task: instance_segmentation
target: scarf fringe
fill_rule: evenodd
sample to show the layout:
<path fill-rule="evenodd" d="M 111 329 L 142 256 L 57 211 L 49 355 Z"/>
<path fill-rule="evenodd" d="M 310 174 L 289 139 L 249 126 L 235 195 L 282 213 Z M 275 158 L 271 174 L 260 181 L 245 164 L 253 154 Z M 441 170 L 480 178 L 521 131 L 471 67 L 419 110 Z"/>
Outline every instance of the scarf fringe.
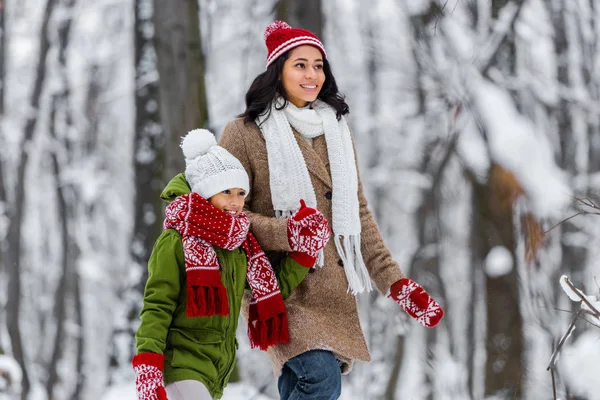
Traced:
<path fill-rule="evenodd" d="M 315 265 L 322 268 L 323 267 L 325 262 L 324 257 L 324 249 L 320 249 L 317 255 L 317 259 Z"/>
<path fill-rule="evenodd" d="M 274 210 L 275 212 L 275 217 L 278 219 L 291 217 L 294 213 L 294 211 L 290 210 Z"/>
<path fill-rule="evenodd" d="M 288 322 L 287 313 L 280 313 L 266 320 L 248 321 L 248 334 L 250 341 L 251 348 L 259 348 L 262 350 L 266 350 L 271 346 L 282 343 L 288 343 L 289 341 Z"/>
<path fill-rule="evenodd" d="M 212 316 L 216 315 L 225 316 L 229 314 L 229 307 L 226 288 L 222 285 L 214 287 L 202 286 L 189 286 L 187 290 L 186 315 L 189 317 L 195 317 Z"/>
<path fill-rule="evenodd" d="M 340 237 L 339 235 L 335 235 L 334 240 L 338 254 L 342 260 L 349 285 L 347 290 L 354 295 L 367 291 L 368 292 L 373 290 L 369 274 L 364 263 L 360 249 L 361 234 Z"/>

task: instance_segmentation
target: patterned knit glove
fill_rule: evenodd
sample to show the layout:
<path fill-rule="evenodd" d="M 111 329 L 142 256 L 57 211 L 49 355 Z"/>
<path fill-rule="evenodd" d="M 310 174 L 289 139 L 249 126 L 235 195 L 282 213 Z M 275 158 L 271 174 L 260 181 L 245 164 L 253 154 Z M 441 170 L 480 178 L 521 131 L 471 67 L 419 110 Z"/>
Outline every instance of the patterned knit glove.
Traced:
<path fill-rule="evenodd" d="M 134 356 L 132 362 L 133 368 L 136 374 L 136 387 L 138 400 L 167 400 L 167 395 L 164 386 L 162 370 L 164 362 L 164 355 L 150 352 L 145 352 Z"/>
<path fill-rule="evenodd" d="M 387 297 L 392 298 L 395 302 L 399 304 L 401 308 L 423 325 L 430 328 L 436 326 L 443 317 L 444 313 L 441 307 L 420 285 L 408 278 L 403 278 L 392 285 Z"/>
<path fill-rule="evenodd" d="M 300 200 L 301 207 L 296 213 L 289 218 L 287 227 L 288 241 L 292 250 L 288 255 L 302 265 L 308 268 L 312 268 L 316 261 L 319 251 L 324 248 L 331 235 L 327 220 L 318 209 L 307 207 L 304 200 Z"/>

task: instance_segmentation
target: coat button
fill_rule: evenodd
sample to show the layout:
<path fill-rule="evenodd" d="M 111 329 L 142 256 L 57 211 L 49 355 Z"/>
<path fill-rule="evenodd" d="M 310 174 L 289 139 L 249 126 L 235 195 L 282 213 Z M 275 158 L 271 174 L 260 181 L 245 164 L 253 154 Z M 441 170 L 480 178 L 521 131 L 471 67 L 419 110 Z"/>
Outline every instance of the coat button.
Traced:
<path fill-rule="evenodd" d="M 344 267 L 344 263 L 343 263 L 342 259 L 340 259 L 338 260 L 338 264 L 340 267 Z"/>
<path fill-rule="evenodd" d="M 314 267 L 309 269 L 309 273 L 313 273 L 317 271 L 316 270 Z"/>
<path fill-rule="evenodd" d="M 329 191 L 327 192 L 326 192 L 324 196 L 325 196 L 326 199 L 331 200 L 332 198 L 332 193 L 333 192 Z"/>

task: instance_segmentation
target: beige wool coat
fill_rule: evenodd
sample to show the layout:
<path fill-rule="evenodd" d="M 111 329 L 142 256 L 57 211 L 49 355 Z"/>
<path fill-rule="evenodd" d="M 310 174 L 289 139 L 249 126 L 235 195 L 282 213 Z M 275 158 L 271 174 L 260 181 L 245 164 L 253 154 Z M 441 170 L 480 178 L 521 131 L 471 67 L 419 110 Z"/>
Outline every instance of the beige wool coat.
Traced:
<path fill-rule="evenodd" d="M 360 324 L 357 306 L 357 298 L 348 292 L 348 283 L 332 237 L 325 248 L 325 264 L 322 268 L 316 267 L 286 300 L 289 323 L 290 343 L 270 347 L 268 352 L 276 376 L 280 375 L 283 366 L 287 360 L 308 350 L 319 349 L 332 351 L 341 362 L 343 375 L 351 371 L 353 360 L 370 361 L 369 351 Z M 246 210 L 251 223 L 251 229 L 262 247 L 276 264 L 277 253 L 291 251 L 287 237 L 287 219 L 276 219 L 271 199 L 270 180 L 266 144 L 261 132 L 254 122 L 245 124 L 240 117 L 227 124 L 219 143 L 241 161 L 249 176 L 250 190 L 246 202 Z M 367 204 L 359 177 L 359 195 L 362 245 L 362 255 L 370 276 L 380 293 L 385 294 L 393 283 L 404 277 L 397 263 L 393 260 Z M 332 222 L 332 186 L 325 135 L 313 139 L 312 146 L 295 131 L 296 139 L 304 157 L 316 195 L 318 207 L 328 220 Z"/>

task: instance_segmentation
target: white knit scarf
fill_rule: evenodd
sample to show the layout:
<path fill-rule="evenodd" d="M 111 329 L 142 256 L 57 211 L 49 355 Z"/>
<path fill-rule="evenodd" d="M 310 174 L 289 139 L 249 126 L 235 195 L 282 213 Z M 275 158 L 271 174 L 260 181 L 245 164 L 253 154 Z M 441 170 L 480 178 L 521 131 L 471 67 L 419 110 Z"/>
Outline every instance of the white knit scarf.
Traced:
<path fill-rule="evenodd" d="M 355 294 L 372 290 L 370 278 L 361 254 L 361 229 L 358 196 L 358 180 L 353 146 L 349 129 L 344 116 L 338 122 L 335 110 L 327 104 L 319 100 L 314 101 L 310 107 L 300 109 L 289 102 L 284 109 L 278 111 L 284 100 L 280 98 L 272 103 L 270 112 L 258 117 L 256 121 L 262 132 L 266 142 L 270 176 L 270 185 L 275 213 L 278 218 L 290 217 L 299 207 L 299 200 L 304 199 L 309 207 L 317 207 L 316 197 L 304 158 L 292 130 L 291 126 L 305 137 L 312 139 L 324 134 L 327 146 L 332 182 L 332 229 L 337 252 L 343 263 L 349 286 L 348 290 Z M 322 266 L 324 262 L 322 255 L 316 264 Z"/>

